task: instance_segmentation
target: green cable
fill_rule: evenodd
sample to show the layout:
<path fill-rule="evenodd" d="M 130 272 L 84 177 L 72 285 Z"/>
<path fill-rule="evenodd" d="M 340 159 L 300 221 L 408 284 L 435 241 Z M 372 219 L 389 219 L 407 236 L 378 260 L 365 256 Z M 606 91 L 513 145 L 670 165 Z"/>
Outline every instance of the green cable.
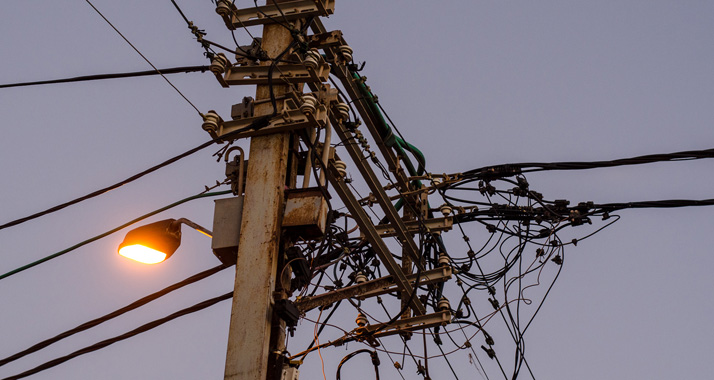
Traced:
<path fill-rule="evenodd" d="M 414 176 L 418 176 L 423 174 L 425 170 L 425 158 L 421 151 L 412 145 L 400 138 L 395 136 L 391 130 L 382 113 L 374 100 L 373 94 L 367 89 L 359 74 L 352 72 L 353 77 L 364 95 L 372 112 L 378 117 L 384 133 L 383 137 L 386 145 L 389 147 L 393 147 L 402 158 L 410 175 Z M 407 156 L 403 148 L 405 148 L 416 157 L 419 162 L 419 170 L 415 169 L 412 163 Z"/>
<path fill-rule="evenodd" d="M 178 201 L 143 215 L 111 230 L 81 242 L 63 250 L 48 256 L 1 275 L 0 276 L 0 280 L 4 279 L 18 273 L 65 254 L 90 243 L 105 237 L 142 220 L 169 209 L 192 200 L 202 198 L 214 196 L 218 196 L 232 193 L 232 191 L 228 190 L 226 191 L 214 192 L 210 193 L 198 194 Z"/>

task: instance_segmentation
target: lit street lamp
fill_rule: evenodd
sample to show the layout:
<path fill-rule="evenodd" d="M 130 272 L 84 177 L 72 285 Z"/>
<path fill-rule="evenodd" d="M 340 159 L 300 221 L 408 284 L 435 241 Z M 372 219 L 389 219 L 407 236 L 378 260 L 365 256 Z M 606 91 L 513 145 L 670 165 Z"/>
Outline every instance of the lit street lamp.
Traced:
<path fill-rule="evenodd" d="M 123 241 L 118 248 L 118 253 L 123 256 L 136 261 L 147 264 L 154 264 L 159 263 L 169 258 L 176 250 L 179 246 L 181 241 L 181 230 L 180 225 L 185 224 L 206 235 L 212 237 L 213 233 L 209 230 L 185 218 L 179 219 L 169 219 L 156 222 L 136 228 L 128 232 Z"/>

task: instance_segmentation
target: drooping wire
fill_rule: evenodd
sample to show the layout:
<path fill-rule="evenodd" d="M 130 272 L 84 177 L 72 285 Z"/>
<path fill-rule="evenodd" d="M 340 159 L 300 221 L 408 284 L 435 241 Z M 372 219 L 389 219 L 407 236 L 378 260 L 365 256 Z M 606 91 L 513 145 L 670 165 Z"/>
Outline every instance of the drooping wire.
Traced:
<path fill-rule="evenodd" d="M 0 360 L 0 367 L 40 350 L 68 337 L 96 326 L 149 303 L 168 294 L 173 291 L 211 276 L 229 267 L 223 264 L 204 271 L 203 271 L 140 299 L 132 303 L 112 312 L 84 323 L 74 328 L 70 329 L 51 338 L 42 341 L 24 350 Z"/>
<path fill-rule="evenodd" d="M 99 342 L 76 351 L 64 356 L 46 362 L 34 368 L 16 375 L 7 377 L 1 380 L 15 380 L 27 377 L 56 366 L 79 356 L 99 350 L 113 344 L 137 335 L 169 322 L 174 319 L 202 310 L 218 303 L 232 298 L 233 294 L 232 291 L 220 296 L 215 297 L 180 310 L 165 317 L 152 321 L 126 333 Z"/>

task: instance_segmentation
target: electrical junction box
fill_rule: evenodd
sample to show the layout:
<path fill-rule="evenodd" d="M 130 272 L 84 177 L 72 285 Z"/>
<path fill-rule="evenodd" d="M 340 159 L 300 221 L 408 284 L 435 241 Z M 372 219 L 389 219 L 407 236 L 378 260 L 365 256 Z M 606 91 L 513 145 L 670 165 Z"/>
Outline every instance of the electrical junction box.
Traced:
<path fill-rule="evenodd" d="M 297 368 L 291 367 L 287 367 L 283 368 L 282 373 L 281 380 L 298 380 L 299 375 L 299 371 Z"/>
<path fill-rule="evenodd" d="M 305 238 L 316 238 L 324 235 L 327 223 L 327 215 L 328 211 L 327 202 L 320 188 L 315 187 L 300 189 L 291 189 L 286 191 L 286 200 L 285 211 L 282 226 L 298 236 Z"/>
<path fill-rule="evenodd" d="M 243 195 L 234 197 L 215 200 L 213 228 L 212 248 L 214 255 L 218 257 L 221 262 L 228 265 L 232 265 L 236 263 L 240 234 L 243 204 Z"/>

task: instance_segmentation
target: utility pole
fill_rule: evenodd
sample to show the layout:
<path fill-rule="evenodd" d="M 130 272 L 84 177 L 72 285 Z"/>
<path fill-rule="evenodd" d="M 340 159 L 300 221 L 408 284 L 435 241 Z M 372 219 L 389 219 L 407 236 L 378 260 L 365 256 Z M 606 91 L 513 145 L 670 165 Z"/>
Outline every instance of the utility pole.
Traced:
<path fill-rule="evenodd" d="M 284 203 L 284 190 L 286 183 L 290 142 L 290 131 L 251 137 L 249 156 L 251 163 L 247 169 L 244 204 L 236 268 L 236 274 L 224 378 L 234 380 L 267 380 L 273 315 L 273 298 L 281 241 L 281 226 Z M 290 31 L 278 24 L 266 24 L 263 29 L 262 48 L 270 58 L 276 57 L 286 49 L 293 40 Z M 255 105 L 254 114 L 258 116 L 270 115 L 274 112 L 270 101 Z M 270 99 L 270 85 L 257 85 L 256 101 Z M 288 91 L 288 85 L 272 84 L 274 96 L 279 97 Z M 284 100 L 276 100 L 279 110 Z M 261 65 L 270 65 L 271 61 L 264 61 Z M 279 4 L 286 0 L 274 0 Z"/>
<path fill-rule="evenodd" d="M 414 285 L 442 282 L 451 278 L 452 272 L 448 265 L 428 270 L 412 236 L 427 227 L 431 232 L 450 229 L 450 221 L 426 221 L 426 200 L 420 195 L 405 195 L 405 219 L 401 217 L 367 159 L 377 160 L 355 122 L 349 122 L 349 105 L 326 83 L 331 72 L 337 76 L 383 156 L 400 192 L 411 193 L 410 181 L 400 164 L 405 153 L 395 154 L 395 139 L 380 116 L 375 100 L 352 61 L 352 50 L 345 42 L 340 31 L 327 32 L 318 18 L 334 13 L 334 0 L 268 0 L 266 5 L 238 10 L 231 0 L 216 0 L 217 11 L 230 29 L 263 24 L 262 39 L 242 48 L 233 65 L 222 53 L 212 58 L 211 69 L 223 87 L 234 85 L 257 85 L 255 100 L 247 98 L 231 112 L 232 121 L 225 121 L 213 110 L 204 115 L 203 127 L 213 138 L 230 140 L 251 137 L 250 153 L 240 214 L 223 220 L 240 220 L 239 239 L 213 239 L 223 256 L 237 255 L 233 300 L 224 380 L 265 380 L 278 378 L 284 372 L 292 379 L 297 378 L 296 367 L 284 364 L 286 324 L 294 328 L 300 313 L 350 297 L 369 297 L 397 291 L 401 293 L 405 311 L 400 321 L 370 325 L 363 316 L 353 332 L 338 340 L 344 342 L 355 340 L 374 342 L 378 337 L 420 330 L 450 322 L 448 304 L 429 314 Z M 340 198 L 389 275 L 369 281 L 363 275 L 356 285 L 293 301 L 289 301 L 291 268 L 295 264 L 296 280 L 309 282 L 310 270 L 296 263 L 294 240 L 325 236 L 328 210 L 325 177 Z M 385 215 L 386 223 L 375 225 L 347 185 L 345 165 L 330 146 L 331 125 L 341 141 L 360 141 L 361 148 L 356 144 L 342 144 Z M 404 263 L 397 263 L 384 239 L 389 236 L 395 236 L 403 248 Z M 308 153 L 305 159 L 297 157 L 299 136 L 317 158 Z M 311 164 L 321 169 L 316 188 L 309 188 Z M 297 189 L 297 160 L 304 161 L 303 188 Z M 308 18 L 314 35 L 309 36 L 299 32 Z M 323 144 L 313 141 L 317 129 L 325 132 Z M 241 180 L 233 189 L 235 196 L 242 193 Z M 286 256 L 290 258 L 291 267 L 285 267 Z M 303 93 L 305 84 L 311 92 Z M 413 265 L 420 270 L 412 274 Z M 288 49 L 298 46 L 295 52 Z"/>

